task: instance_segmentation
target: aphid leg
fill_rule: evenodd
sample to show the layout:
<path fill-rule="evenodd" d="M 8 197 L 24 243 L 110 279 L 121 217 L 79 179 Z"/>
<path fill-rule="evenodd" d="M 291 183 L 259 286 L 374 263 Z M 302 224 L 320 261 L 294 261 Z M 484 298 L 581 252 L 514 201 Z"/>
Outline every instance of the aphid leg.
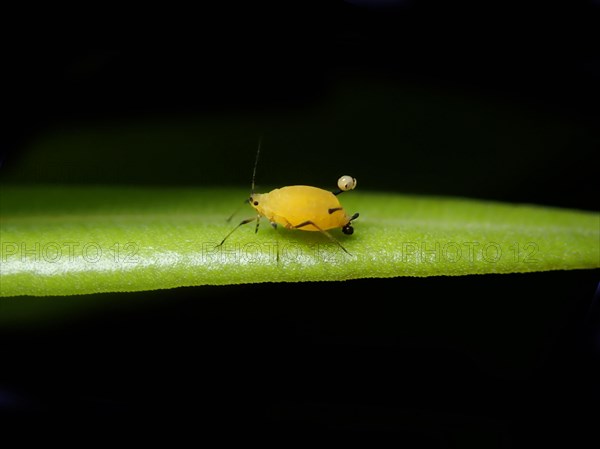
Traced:
<path fill-rule="evenodd" d="M 280 258 L 279 253 L 279 238 L 277 238 L 276 245 L 276 261 L 278 265 L 279 263 Z M 277 230 L 277 223 L 273 221 L 270 222 L 270 223 L 273 228 L 273 229 Z"/>
<path fill-rule="evenodd" d="M 223 239 L 217 246 L 217 247 L 222 246 L 226 239 L 235 231 L 241 226 L 256 220 L 257 222 L 260 220 L 260 215 L 256 215 L 258 216 L 252 218 L 246 219 L 242 221 L 226 235 Z M 258 223 L 257 224 L 257 229 L 258 227 Z"/>
<path fill-rule="evenodd" d="M 352 226 L 352 221 L 359 217 L 359 213 L 355 213 L 349 220 L 347 224 L 342 227 L 342 231 L 344 234 L 349 235 L 353 234 L 354 230 Z"/>
<path fill-rule="evenodd" d="M 349 255 L 353 255 L 352 254 L 348 252 L 340 242 L 336 239 L 328 232 L 322 229 L 313 222 L 311 221 L 306 221 L 304 222 L 299 224 L 293 227 L 296 229 L 298 229 L 305 226 L 312 225 L 328 238 L 330 240 L 335 243 L 345 252 Z"/>
<path fill-rule="evenodd" d="M 257 223 L 256 224 L 255 230 L 255 234 L 257 234 L 259 228 L 260 220 L 260 215 L 258 215 L 256 219 Z"/>

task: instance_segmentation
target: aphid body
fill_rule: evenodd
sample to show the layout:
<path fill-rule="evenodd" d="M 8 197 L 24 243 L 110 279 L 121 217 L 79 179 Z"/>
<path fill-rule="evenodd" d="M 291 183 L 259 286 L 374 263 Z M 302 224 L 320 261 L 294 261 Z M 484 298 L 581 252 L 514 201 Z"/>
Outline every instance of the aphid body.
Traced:
<path fill-rule="evenodd" d="M 352 234 L 353 230 L 351 224 L 352 218 L 347 215 L 336 196 L 332 192 L 310 186 L 297 185 L 279 188 L 264 194 L 254 194 L 250 199 L 250 203 L 257 211 L 259 215 L 267 218 L 271 223 L 275 223 L 290 229 L 299 229 L 307 231 L 324 231 L 336 228 L 341 228 L 345 234 Z"/>
<path fill-rule="evenodd" d="M 262 217 L 266 217 L 274 228 L 281 225 L 289 229 L 296 229 L 306 231 L 316 231 L 321 232 L 347 252 L 345 248 L 327 231 L 336 228 L 341 228 L 343 233 L 349 235 L 353 233 L 352 221 L 359 217 L 358 213 L 348 216 L 336 196 L 343 192 L 354 189 L 356 185 L 356 178 L 346 175 L 338 179 L 338 190 L 332 192 L 312 186 L 299 185 L 282 187 L 263 194 L 254 193 L 254 180 L 259 151 L 257 156 L 253 174 L 251 194 L 247 201 L 257 212 L 257 216 L 242 221 L 224 238 L 220 245 L 240 226 L 256 220 L 256 232 Z"/>

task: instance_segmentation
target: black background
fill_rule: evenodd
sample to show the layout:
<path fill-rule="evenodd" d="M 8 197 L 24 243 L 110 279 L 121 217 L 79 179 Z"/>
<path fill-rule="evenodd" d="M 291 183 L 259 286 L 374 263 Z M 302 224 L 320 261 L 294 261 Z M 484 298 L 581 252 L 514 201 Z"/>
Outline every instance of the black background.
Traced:
<path fill-rule="evenodd" d="M 94 426 L 103 421 L 106 429 L 135 429 L 142 436 L 153 436 L 174 422 L 201 441 L 210 430 L 226 436 L 284 433 L 287 442 L 317 431 L 385 437 L 412 447 L 518 447 L 586 437 L 592 429 L 599 396 L 597 270 L 453 278 L 366 280 L 338 283 L 190 288 L 120 295 L 26 300 L 34 307 L 37 301 L 89 301 L 100 305 L 94 311 L 48 323 L 0 330 L 0 405 L 5 425 L 11 418 Z M 377 167 L 365 162 L 364 147 L 350 149 L 334 143 L 334 153 L 372 167 L 366 178 L 374 188 L 467 196 L 597 210 L 593 157 L 597 149 L 600 61 L 595 44 L 599 8 L 591 2 L 533 5 L 522 2 L 485 5 L 456 2 L 413 2 L 366 7 L 361 2 L 286 6 L 232 6 L 230 11 L 160 12 L 160 17 L 117 10 L 85 11 L 72 20 L 33 20 L 10 36 L 7 57 L 10 115 L 5 121 L 3 175 L 10 182 L 32 182 L 16 169 L 34 138 L 52 127 L 122 120 L 249 115 L 271 116 L 310 108 L 328 98 L 340 80 L 355 79 L 429 92 L 428 99 L 446 95 L 475 97 L 494 108 L 501 101 L 526 115 L 543 116 L 541 133 L 557 122 L 576 130 L 576 144 L 530 158 L 542 170 L 513 175 L 516 182 L 501 186 L 462 182 L 449 185 L 443 169 L 429 161 L 449 153 L 457 156 L 457 163 L 486 164 L 487 153 L 461 153 L 461 144 L 453 141 L 429 151 L 379 152 Z M 111 176 L 99 170 L 89 182 L 145 184 L 193 184 L 192 174 Z M 425 188 L 415 176 L 404 184 L 375 174 L 403 164 L 435 171 Z M 162 166 L 185 156 L 176 152 L 159 160 Z M 320 150 L 305 150 L 303 160 L 314 161 Z M 84 176 L 71 175 L 66 182 L 82 183 Z M 48 174 L 44 182 L 60 182 Z M 277 170 L 268 179 L 279 182 Z"/>
<path fill-rule="evenodd" d="M 209 9 L 176 14 L 166 10 L 161 18 L 141 13 L 133 21 L 125 10 L 116 21 L 111 9 L 101 9 L 48 27 L 51 21 L 32 21 L 7 38 L 8 95 L 3 176 L 7 182 L 49 182 L 180 185 L 235 184 L 247 187 L 258 136 L 263 135 L 264 149 L 258 181 L 273 186 L 305 183 L 328 185 L 332 170 L 359 174 L 361 188 L 532 203 L 592 210 L 597 210 L 594 158 L 600 143 L 597 126 L 600 70 L 595 43 L 598 7 L 585 2 L 547 3 L 542 7 L 524 1 L 487 6 L 474 2 L 392 2 L 392 7 L 366 7 L 359 3 L 321 3 L 290 6 L 236 5 L 229 14 Z M 96 130 L 82 150 L 65 153 L 55 146 L 56 160 L 47 155 L 37 164 L 24 165 L 28 149 L 49 133 L 65 128 L 76 135 L 79 128 Z M 145 123 L 148 138 L 110 139 L 103 147 L 94 140 L 127 122 Z M 183 138 L 163 137 L 161 125 Z M 209 129 L 193 127 L 204 121 Z M 181 129 L 167 127 L 181 123 Z"/>

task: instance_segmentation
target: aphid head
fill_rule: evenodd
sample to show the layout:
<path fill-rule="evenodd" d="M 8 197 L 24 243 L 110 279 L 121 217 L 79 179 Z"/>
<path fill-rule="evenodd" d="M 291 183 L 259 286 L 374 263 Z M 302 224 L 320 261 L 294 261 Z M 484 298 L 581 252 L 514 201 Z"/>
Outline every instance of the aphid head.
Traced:
<path fill-rule="evenodd" d="M 338 181 L 338 187 L 342 192 L 352 190 L 356 187 L 357 183 L 356 179 L 348 175 L 343 175 L 345 176 L 340 177 Z"/>
<path fill-rule="evenodd" d="M 248 200 L 248 202 L 252 207 L 256 209 L 259 207 L 261 200 L 262 194 L 259 194 L 253 193 Z"/>

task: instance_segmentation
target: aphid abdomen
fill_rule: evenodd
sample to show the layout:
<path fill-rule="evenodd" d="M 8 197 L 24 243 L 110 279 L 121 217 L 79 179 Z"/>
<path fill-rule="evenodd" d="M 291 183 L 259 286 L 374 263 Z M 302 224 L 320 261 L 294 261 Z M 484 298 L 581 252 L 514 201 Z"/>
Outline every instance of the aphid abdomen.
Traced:
<path fill-rule="evenodd" d="M 349 221 L 336 196 L 325 190 L 309 186 L 288 186 L 263 194 L 259 205 L 255 206 L 259 212 L 270 220 L 289 228 L 293 228 L 302 223 L 309 221 L 315 224 L 318 228 L 312 225 L 305 225 L 300 229 L 308 231 L 317 231 L 343 227 Z"/>

